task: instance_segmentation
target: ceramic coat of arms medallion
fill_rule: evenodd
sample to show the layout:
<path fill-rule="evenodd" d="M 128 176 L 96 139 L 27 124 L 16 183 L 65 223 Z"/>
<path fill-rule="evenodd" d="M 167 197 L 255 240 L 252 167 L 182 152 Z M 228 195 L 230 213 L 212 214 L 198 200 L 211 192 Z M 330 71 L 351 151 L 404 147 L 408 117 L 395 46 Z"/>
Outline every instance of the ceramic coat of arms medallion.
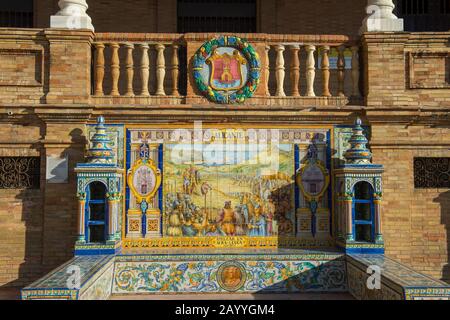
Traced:
<path fill-rule="evenodd" d="M 156 167 L 152 159 L 140 158 L 142 159 L 137 160 L 133 166 L 128 172 L 127 183 L 131 191 L 136 198 L 139 204 L 140 203 L 142 212 L 145 213 L 147 210 L 148 205 L 154 196 L 158 189 L 161 184 L 161 179 L 162 179 L 160 170 Z"/>
<path fill-rule="evenodd" d="M 217 272 L 217 281 L 221 288 L 225 289 L 224 290 L 232 292 L 237 291 L 243 286 L 246 280 L 246 273 L 245 269 L 241 263 L 233 261 L 229 261 L 222 264 L 219 268 Z"/>
<path fill-rule="evenodd" d="M 256 90 L 260 79 L 260 60 L 258 55 L 254 48 L 246 41 L 238 37 L 232 36 L 221 36 L 205 43 L 199 48 L 194 57 L 193 62 L 193 75 L 195 83 L 200 92 L 212 102 L 226 104 L 242 103 L 247 98 L 251 97 Z"/>

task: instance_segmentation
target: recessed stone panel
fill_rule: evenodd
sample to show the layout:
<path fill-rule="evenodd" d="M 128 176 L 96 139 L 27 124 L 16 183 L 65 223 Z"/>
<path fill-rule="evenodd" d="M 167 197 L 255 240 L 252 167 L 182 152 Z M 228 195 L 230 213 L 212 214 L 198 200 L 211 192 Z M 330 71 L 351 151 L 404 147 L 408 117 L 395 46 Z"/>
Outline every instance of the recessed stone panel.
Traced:
<path fill-rule="evenodd" d="M 410 89 L 429 89 L 450 88 L 449 72 L 450 68 L 450 52 L 409 52 L 409 85 Z"/>
<path fill-rule="evenodd" d="M 36 49 L 2 49 L 0 51 L 0 64 L 2 67 L 2 71 L 0 74 L 0 86 L 42 86 L 42 55 L 42 50 Z"/>

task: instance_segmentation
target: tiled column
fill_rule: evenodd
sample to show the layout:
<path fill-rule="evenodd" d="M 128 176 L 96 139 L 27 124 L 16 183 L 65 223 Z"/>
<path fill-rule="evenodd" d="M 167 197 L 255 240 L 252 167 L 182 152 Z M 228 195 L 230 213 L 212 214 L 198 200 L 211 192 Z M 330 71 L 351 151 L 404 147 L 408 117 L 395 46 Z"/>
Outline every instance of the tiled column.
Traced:
<path fill-rule="evenodd" d="M 337 200 L 336 210 L 335 214 L 336 220 L 336 231 L 338 239 L 341 239 L 343 234 L 342 229 L 342 217 L 343 213 L 342 211 L 343 205 L 343 201 L 340 195 L 338 195 Z"/>
<path fill-rule="evenodd" d="M 381 199 L 380 197 L 376 197 L 374 200 L 375 221 L 375 241 L 378 242 L 383 241 L 382 235 L 381 216 Z"/>
<path fill-rule="evenodd" d="M 346 219 L 346 240 L 349 241 L 354 241 L 353 229 L 352 216 L 352 199 L 345 198 L 347 199 L 344 200 L 344 204 Z"/>
<path fill-rule="evenodd" d="M 78 195 L 78 211 L 77 224 L 78 242 L 83 243 L 85 242 L 85 214 L 86 194 L 84 193 Z"/>
<path fill-rule="evenodd" d="M 117 218 L 118 220 L 117 214 L 117 210 L 118 200 L 115 194 L 114 194 L 109 197 L 108 198 L 108 241 L 114 241 L 117 229 Z"/>

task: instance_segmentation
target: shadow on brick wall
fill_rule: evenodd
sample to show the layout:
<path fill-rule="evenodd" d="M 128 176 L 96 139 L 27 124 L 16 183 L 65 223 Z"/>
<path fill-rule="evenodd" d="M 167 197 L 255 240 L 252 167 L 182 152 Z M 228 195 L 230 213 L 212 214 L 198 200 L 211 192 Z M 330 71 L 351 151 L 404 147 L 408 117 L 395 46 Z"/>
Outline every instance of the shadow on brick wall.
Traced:
<path fill-rule="evenodd" d="M 76 235 L 76 214 L 77 210 L 76 189 L 76 178 L 73 169 L 77 162 L 84 162 L 84 148 L 86 144 L 86 140 L 81 129 L 74 129 L 69 133 L 70 139 L 70 145 L 61 151 L 60 158 L 68 157 L 68 180 L 64 183 L 49 183 L 46 179 L 46 149 L 40 142 L 32 146 L 41 152 L 40 188 L 19 190 L 13 200 L 22 206 L 20 228 L 24 228 L 23 236 L 17 245 L 24 248 L 22 252 L 11 250 L 7 257 L 10 261 L 11 269 L 17 270 L 17 278 L 0 286 L 2 289 L 12 287 L 24 287 L 29 285 L 52 270 L 73 257 L 73 252 Z M 53 173 L 60 172 L 61 168 L 55 167 Z M 24 259 L 19 265 L 15 262 L 20 259 Z"/>
<path fill-rule="evenodd" d="M 12 201 L 19 202 L 22 206 L 21 219 L 22 225 L 14 228 L 17 229 L 25 228 L 25 232 L 20 232 L 20 235 L 24 237 L 16 241 L 24 241 L 21 243 L 11 244 L 8 254 L 9 263 L 7 272 L 17 272 L 17 278 L 7 283 L 0 287 L 22 287 L 28 284 L 29 282 L 42 276 L 42 223 L 43 213 L 42 209 L 43 199 L 40 189 L 31 189 L 27 190 L 21 190 Z M 17 261 L 21 258 L 24 260 L 17 266 Z"/>
<path fill-rule="evenodd" d="M 440 204 L 441 210 L 441 223 L 445 226 L 447 234 L 446 238 L 447 244 L 447 264 L 443 266 L 442 275 L 442 280 L 450 284 L 450 191 L 446 191 L 441 193 L 438 197 L 433 200 Z"/>

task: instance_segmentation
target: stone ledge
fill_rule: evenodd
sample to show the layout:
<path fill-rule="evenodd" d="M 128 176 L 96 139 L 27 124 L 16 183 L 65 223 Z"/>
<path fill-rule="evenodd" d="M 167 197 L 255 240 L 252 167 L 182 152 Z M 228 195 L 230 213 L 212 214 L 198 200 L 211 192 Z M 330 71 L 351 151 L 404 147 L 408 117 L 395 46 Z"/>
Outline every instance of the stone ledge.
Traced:
<path fill-rule="evenodd" d="M 450 300 L 450 286 L 446 283 L 418 272 L 396 261 L 382 255 L 347 255 L 346 259 L 349 281 L 349 289 L 351 294 L 356 298 L 360 300 L 372 299 L 379 300 L 388 300 L 392 299 L 399 300 Z M 367 272 L 368 268 L 372 270 L 379 268 L 381 275 L 381 285 L 379 289 L 371 290 L 367 288 L 366 284 L 368 277 L 375 271 Z"/>

